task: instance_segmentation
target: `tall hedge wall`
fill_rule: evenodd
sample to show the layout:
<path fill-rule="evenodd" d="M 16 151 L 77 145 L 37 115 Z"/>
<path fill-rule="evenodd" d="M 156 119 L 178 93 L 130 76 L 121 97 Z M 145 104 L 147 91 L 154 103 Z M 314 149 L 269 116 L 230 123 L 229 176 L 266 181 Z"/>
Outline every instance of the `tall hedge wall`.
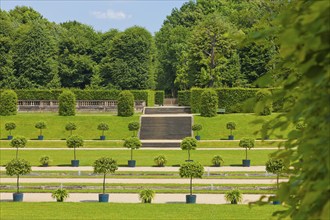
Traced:
<path fill-rule="evenodd" d="M 191 91 L 191 97 L 190 101 L 191 107 L 191 112 L 194 113 L 200 113 L 201 96 L 201 94 L 202 94 L 204 90 L 200 88 L 192 88 Z"/>
<path fill-rule="evenodd" d="M 181 106 L 190 106 L 191 93 L 190 90 L 186 90 L 182 91 L 179 91 L 178 94 L 178 105 Z"/>
<path fill-rule="evenodd" d="M 163 91 L 158 90 L 160 91 L 155 91 L 155 104 L 160 105 L 160 106 L 164 105 L 165 92 Z"/>

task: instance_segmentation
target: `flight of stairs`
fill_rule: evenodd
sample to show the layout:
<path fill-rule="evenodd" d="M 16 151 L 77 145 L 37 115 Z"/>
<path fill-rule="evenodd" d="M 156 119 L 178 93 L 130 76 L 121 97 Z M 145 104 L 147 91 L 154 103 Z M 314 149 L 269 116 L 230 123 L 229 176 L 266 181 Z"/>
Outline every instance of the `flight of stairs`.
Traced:
<path fill-rule="evenodd" d="M 148 108 L 150 107 L 144 109 L 144 115 L 141 116 L 141 126 L 139 134 L 142 143 L 142 147 L 179 147 L 182 139 L 188 136 L 192 136 L 192 132 L 191 129 L 193 118 L 190 112 L 190 108 L 184 107 L 158 107 Z"/>

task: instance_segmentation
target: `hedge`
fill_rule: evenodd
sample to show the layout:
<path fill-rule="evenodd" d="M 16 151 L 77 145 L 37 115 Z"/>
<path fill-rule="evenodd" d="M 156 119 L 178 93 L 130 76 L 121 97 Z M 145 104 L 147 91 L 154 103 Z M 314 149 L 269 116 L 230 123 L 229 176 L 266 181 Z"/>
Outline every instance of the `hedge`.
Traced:
<path fill-rule="evenodd" d="M 76 101 L 75 94 L 69 90 L 64 90 L 62 94 L 60 95 L 58 99 L 59 101 L 59 115 L 62 116 L 74 116 L 76 112 Z"/>
<path fill-rule="evenodd" d="M 213 117 L 217 115 L 218 103 L 218 97 L 216 92 L 212 89 L 208 89 L 204 90 L 201 96 L 201 105 L 200 109 L 201 113 L 201 116 L 206 117 Z"/>
<path fill-rule="evenodd" d="M 17 95 L 13 90 L 4 90 L 0 95 L 0 115 L 5 116 L 16 115 L 17 113 L 17 104 L 18 100 Z"/>
<path fill-rule="evenodd" d="M 164 91 L 155 91 L 155 104 L 160 105 L 160 106 L 164 105 L 164 101 L 165 93 Z"/>
<path fill-rule="evenodd" d="M 151 90 L 148 90 L 148 95 L 147 106 L 152 106 L 150 107 L 155 106 L 155 91 Z"/>
<path fill-rule="evenodd" d="M 185 90 L 183 91 L 178 91 L 178 105 L 181 106 L 190 106 L 191 93 L 190 90 Z"/>
<path fill-rule="evenodd" d="M 204 90 L 200 88 L 192 88 L 191 91 L 191 97 L 190 101 L 191 105 L 191 112 L 194 113 L 198 113 L 200 112 L 201 96 L 201 95 Z"/>
<path fill-rule="evenodd" d="M 117 107 L 118 111 L 118 116 L 128 117 L 134 115 L 134 97 L 132 93 L 133 92 L 127 91 L 123 91 L 119 94 Z"/>

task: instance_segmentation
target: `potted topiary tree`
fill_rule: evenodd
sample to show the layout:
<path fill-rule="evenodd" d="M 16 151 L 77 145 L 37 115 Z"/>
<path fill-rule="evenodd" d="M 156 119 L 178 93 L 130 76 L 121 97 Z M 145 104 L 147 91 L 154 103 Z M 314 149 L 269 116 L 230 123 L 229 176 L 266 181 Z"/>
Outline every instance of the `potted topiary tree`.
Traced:
<path fill-rule="evenodd" d="M 140 127 L 140 123 L 138 122 L 130 122 L 128 125 L 129 132 L 130 131 L 132 131 L 132 137 L 137 137 L 137 133 Z"/>
<path fill-rule="evenodd" d="M 192 126 L 192 130 L 195 131 L 196 131 L 196 137 L 195 135 L 196 140 L 200 140 L 201 139 L 199 134 L 199 131 L 203 130 L 202 129 L 202 125 L 200 124 L 195 124 Z"/>
<path fill-rule="evenodd" d="M 113 173 L 118 169 L 117 162 L 111 158 L 103 157 L 95 161 L 93 165 L 94 171 L 94 173 L 99 174 L 103 174 L 103 193 L 101 194 L 99 194 L 99 202 L 108 202 L 109 200 L 109 194 L 105 194 L 105 184 L 106 174 L 111 173 Z"/>
<path fill-rule="evenodd" d="M 48 166 L 51 161 L 49 156 L 45 155 L 43 156 L 41 156 L 39 160 L 39 162 L 42 164 L 40 165 L 44 167 L 48 167 Z"/>
<path fill-rule="evenodd" d="M 164 167 L 167 162 L 167 158 L 163 155 L 160 155 L 156 157 L 155 156 L 154 161 L 158 167 Z"/>
<path fill-rule="evenodd" d="M 40 133 L 38 137 L 38 140 L 43 140 L 44 136 L 42 134 L 42 130 L 47 128 L 47 126 L 45 122 L 44 121 L 40 121 L 35 124 L 35 128 L 39 129 L 40 131 Z"/>
<path fill-rule="evenodd" d="M 279 188 L 279 177 L 281 173 L 285 170 L 285 167 L 283 161 L 280 159 L 276 159 L 272 158 L 268 160 L 266 164 L 266 171 L 271 173 L 276 174 L 277 178 L 275 179 L 277 180 L 276 183 L 277 183 L 276 185 L 277 191 Z M 280 204 L 280 201 L 276 200 L 274 200 L 273 203 L 274 205 L 279 204 Z"/>
<path fill-rule="evenodd" d="M 8 132 L 9 130 L 9 134 L 7 138 L 8 140 L 12 140 L 13 137 L 11 131 L 14 130 L 15 130 L 16 126 L 17 125 L 13 122 L 10 122 L 5 124 L 5 128 Z"/>
<path fill-rule="evenodd" d="M 74 167 L 79 167 L 79 160 L 76 160 L 76 148 L 83 147 L 84 143 L 83 138 L 80 136 L 77 135 L 73 135 L 69 137 L 66 141 L 67 147 L 72 148 L 74 148 L 74 160 L 71 160 L 71 165 Z"/>
<path fill-rule="evenodd" d="M 16 176 L 17 178 L 17 189 L 16 193 L 13 194 L 13 201 L 23 201 L 23 193 L 20 193 L 19 190 L 19 179 L 20 175 L 24 175 L 30 173 L 31 171 L 31 167 L 30 163 L 22 159 L 14 159 L 7 163 L 5 167 L 6 169 L 6 174 L 10 176 Z"/>
<path fill-rule="evenodd" d="M 237 189 L 235 189 L 230 191 L 225 194 L 225 199 L 226 201 L 231 203 L 232 204 L 236 204 L 242 202 L 242 193 Z"/>
<path fill-rule="evenodd" d="M 269 140 L 269 135 L 268 133 L 271 128 L 270 124 L 268 123 L 270 122 L 266 122 L 262 125 L 261 130 L 261 136 L 262 140 Z"/>
<path fill-rule="evenodd" d="M 196 203 L 196 195 L 193 195 L 192 192 L 192 179 L 195 178 L 202 178 L 204 172 L 204 168 L 200 163 L 196 162 L 189 162 L 181 165 L 179 171 L 180 177 L 190 178 L 190 194 L 188 195 L 186 195 L 186 203 Z"/>
<path fill-rule="evenodd" d="M 212 158 L 212 162 L 213 166 L 218 167 L 220 167 L 223 162 L 224 164 L 224 161 L 221 156 L 217 155 Z"/>
<path fill-rule="evenodd" d="M 58 189 L 53 192 L 51 196 L 52 198 L 56 199 L 57 202 L 62 202 L 67 198 L 69 197 L 69 193 L 66 191 L 68 190 L 62 189 L 62 187 Z"/>
<path fill-rule="evenodd" d="M 231 132 L 232 133 L 228 136 L 228 140 L 234 140 L 234 135 L 233 137 L 232 131 L 236 129 L 236 123 L 234 122 L 229 122 L 226 124 L 226 128 L 230 130 Z"/>
<path fill-rule="evenodd" d="M 108 124 L 104 123 L 100 123 L 97 128 L 97 129 L 102 131 L 102 135 L 100 136 L 100 140 L 105 140 L 106 138 L 104 134 L 104 131 L 109 130 L 109 128 Z"/>
<path fill-rule="evenodd" d="M 246 150 L 246 155 L 245 160 L 242 160 L 243 167 L 249 167 L 250 165 L 250 160 L 247 159 L 247 149 L 249 149 L 249 150 L 254 147 L 255 143 L 255 140 L 251 138 L 242 138 L 239 143 L 239 146 L 245 148 Z"/>
<path fill-rule="evenodd" d="M 12 139 L 10 145 L 12 146 L 10 147 L 15 147 L 16 149 L 16 159 L 18 159 L 18 148 L 23 148 L 25 147 L 27 143 L 27 139 L 25 137 L 21 136 L 18 136 Z"/>
<path fill-rule="evenodd" d="M 75 123 L 71 122 L 70 122 L 66 124 L 65 129 L 66 131 L 70 131 L 70 137 L 72 135 L 73 131 L 77 129 L 77 127 Z"/>
<path fill-rule="evenodd" d="M 144 190 L 140 191 L 139 195 L 139 199 L 140 199 L 142 203 L 151 203 L 155 196 L 155 192 L 153 190 L 149 189 L 142 189 Z"/>
<path fill-rule="evenodd" d="M 181 149 L 183 150 L 187 150 L 188 152 L 188 160 L 185 161 L 188 162 L 193 162 L 193 160 L 190 160 L 190 152 L 191 150 L 195 150 L 197 147 L 197 143 L 196 139 L 195 139 L 191 137 L 185 137 L 180 144 Z"/>
<path fill-rule="evenodd" d="M 131 149 L 131 158 L 132 159 L 128 160 L 128 167 L 134 167 L 136 166 L 136 162 L 137 161 L 133 160 L 133 150 L 135 149 L 139 149 L 142 145 L 140 139 L 136 137 L 131 137 L 126 139 L 125 138 L 124 144 L 123 146 L 127 148 Z"/>

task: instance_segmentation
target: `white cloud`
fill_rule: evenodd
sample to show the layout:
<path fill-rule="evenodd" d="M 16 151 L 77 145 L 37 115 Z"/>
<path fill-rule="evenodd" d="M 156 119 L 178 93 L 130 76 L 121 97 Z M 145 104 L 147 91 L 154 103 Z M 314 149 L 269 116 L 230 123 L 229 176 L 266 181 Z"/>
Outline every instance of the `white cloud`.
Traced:
<path fill-rule="evenodd" d="M 123 20 L 131 18 L 132 16 L 121 11 L 116 11 L 109 9 L 105 11 L 94 11 L 90 13 L 96 18 L 99 19 L 106 19 L 119 20 Z"/>

